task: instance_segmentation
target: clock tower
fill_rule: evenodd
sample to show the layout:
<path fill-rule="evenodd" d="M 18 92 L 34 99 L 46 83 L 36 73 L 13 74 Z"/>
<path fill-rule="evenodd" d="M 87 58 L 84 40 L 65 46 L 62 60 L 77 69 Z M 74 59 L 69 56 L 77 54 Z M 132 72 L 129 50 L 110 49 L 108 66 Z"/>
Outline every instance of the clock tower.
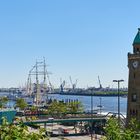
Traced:
<path fill-rule="evenodd" d="M 139 27 L 138 32 L 135 37 L 133 43 L 133 53 L 128 53 L 128 66 L 129 70 L 128 93 L 127 110 L 127 126 L 128 124 L 132 118 L 135 118 L 140 121 L 140 29 Z"/>

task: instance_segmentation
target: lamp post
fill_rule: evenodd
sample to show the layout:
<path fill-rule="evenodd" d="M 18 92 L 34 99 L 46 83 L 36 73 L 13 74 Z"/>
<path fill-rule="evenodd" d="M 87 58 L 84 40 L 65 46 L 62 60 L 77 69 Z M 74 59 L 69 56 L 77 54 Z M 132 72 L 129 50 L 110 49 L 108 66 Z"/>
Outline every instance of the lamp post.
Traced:
<path fill-rule="evenodd" d="M 120 127 L 120 91 L 119 90 L 120 86 L 120 82 L 124 82 L 124 80 L 120 79 L 122 80 L 113 80 L 113 82 L 117 82 L 118 84 L 118 121 Z"/>
<path fill-rule="evenodd" d="M 93 140 L 93 126 L 92 128 L 93 122 L 92 124 L 93 120 L 92 122 L 93 116 L 93 94 L 91 92 L 91 140 Z"/>
<path fill-rule="evenodd" d="M 101 116 L 102 104 L 102 98 L 100 96 L 99 100 L 100 98 L 100 106 L 99 104 L 100 108 L 100 116 Z"/>

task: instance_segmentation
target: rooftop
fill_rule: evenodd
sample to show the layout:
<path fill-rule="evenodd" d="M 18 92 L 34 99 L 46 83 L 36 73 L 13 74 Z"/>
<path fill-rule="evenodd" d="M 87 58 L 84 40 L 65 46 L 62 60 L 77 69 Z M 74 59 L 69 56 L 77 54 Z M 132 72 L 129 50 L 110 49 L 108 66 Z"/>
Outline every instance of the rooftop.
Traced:
<path fill-rule="evenodd" d="M 134 39 L 133 44 L 133 45 L 136 44 L 140 44 L 140 28 L 138 28 L 138 32 Z"/>

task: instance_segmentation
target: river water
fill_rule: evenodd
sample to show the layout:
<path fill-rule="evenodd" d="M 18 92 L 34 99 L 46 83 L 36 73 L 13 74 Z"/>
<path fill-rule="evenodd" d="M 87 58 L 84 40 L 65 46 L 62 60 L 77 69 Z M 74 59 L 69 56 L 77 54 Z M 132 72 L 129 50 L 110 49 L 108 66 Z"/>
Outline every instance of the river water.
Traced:
<path fill-rule="evenodd" d="M 52 94 L 50 95 L 49 93 L 48 98 L 53 99 L 62 100 L 66 101 L 67 100 L 77 100 L 81 102 L 83 104 L 84 110 L 89 111 L 91 110 L 91 100 L 93 100 L 93 110 L 100 109 L 96 106 L 101 105 L 102 105 L 102 113 L 111 112 L 116 112 L 117 114 L 118 106 L 118 97 L 112 97 L 93 96 L 94 97 L 88 96 L 82 96 L 66 95 Z M 125 115 L 126 115 L 127 107 L 127 99 L 128 98 L 120 97 L 120 112 Z M 13 107 L 15 103 L 14 101 L 9 101 L 7 104 L 8 107 Z M 8 93 L 0 93 L 0 96 L 4 96 L 10 94 Z"/>
<path fill-rule="evenodd" d="M 67 100 L 71 99 L 72 100 L 79 100 L 83 105 L 85 110 L 91 110 L 91 101 L 93 98 L 93 108 L 94 110 L 98 109 L 100 109 L 96 107 L 101 104 L 102 106 L 102 112 L 116 112 L 117 114 L 118 106 L 118 97 L 112 97 L 92 96 L 94 97 L 88 96 L 80 96 L 68 95 L 64 95 L 52 94 L 54 95 L 49 95 L 49 98 L 53 99 L 64 100 L 64 101 Z M 126 115 L 127 107 L 127 98 L 121 97 L 120 98 L 120 112 L 125 115 Z"/>

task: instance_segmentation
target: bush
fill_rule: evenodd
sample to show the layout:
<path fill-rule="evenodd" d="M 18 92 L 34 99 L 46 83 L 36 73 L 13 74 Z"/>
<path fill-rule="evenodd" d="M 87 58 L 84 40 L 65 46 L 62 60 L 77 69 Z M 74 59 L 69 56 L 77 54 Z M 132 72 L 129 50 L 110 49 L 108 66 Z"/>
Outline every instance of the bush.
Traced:
<path fill-rule="evenodd" d="M 18 122 L 20 123 L 16 125 L 14 124 L 9 124 L 5 118 L 2 118 L 2 125 L 0 125 L 0 140 L 49 140 L 49 138 L 48 137 L 44 137 L 43 133 L 45 133 L 45 130 L 43 129 L 39 129 L 39 133 L 29 132 L 28 127 L 21 122 Z"/>

